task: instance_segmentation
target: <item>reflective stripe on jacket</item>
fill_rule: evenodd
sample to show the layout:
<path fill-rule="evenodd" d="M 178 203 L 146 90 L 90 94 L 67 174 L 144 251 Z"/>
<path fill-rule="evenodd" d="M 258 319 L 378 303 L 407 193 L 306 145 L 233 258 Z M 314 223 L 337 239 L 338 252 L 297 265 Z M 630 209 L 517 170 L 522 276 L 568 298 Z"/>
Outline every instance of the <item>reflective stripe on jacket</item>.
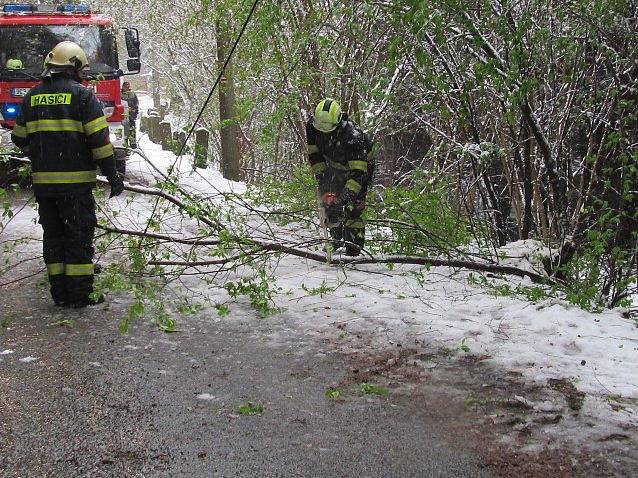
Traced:
<path fill-rule="evenodd" d="M 27 151 L 32 163 L 33 186 L 36 196 L 56 196 L 69 194 L 75 191 L 91 189 L 95 185 L 97 164 L 105 176 L 110 177 L 116 174 L 113 147 L 110 142 L 108 125 L 100 103 L 91 89 L 86 88 L 67 76 L 55 76 L 45 79 L 43 83 L 31 89 L 24 98 L 20 114 L 17 119 L 12 134 L 12 140 L 19 147 Z"/>

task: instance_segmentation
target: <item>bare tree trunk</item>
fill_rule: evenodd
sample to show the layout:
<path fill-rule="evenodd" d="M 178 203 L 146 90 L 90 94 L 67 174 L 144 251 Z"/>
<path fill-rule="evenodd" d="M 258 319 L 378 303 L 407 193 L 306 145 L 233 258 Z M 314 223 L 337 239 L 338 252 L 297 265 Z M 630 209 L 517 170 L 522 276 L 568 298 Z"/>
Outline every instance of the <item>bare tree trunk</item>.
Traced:
<path fill-rule="evenodd" d="M 156 67 L 152 67 L 151 78 L 152 95 L 154 106 L 157 110 L 161 106 L 160 89 L 160 72 Z M 157 65 L 157 55 L 154 50 L 151 50 L 151 60 L 153 65 Z"/>
<path fill-rule="evenodd" d="M 309 108 L 316 104 L 325 94 L 325 90 L 324 79 L 321 74 L 321 63 L 319 55 L 320 50 L 319 46 L 314 38 L 308 39 L 307 53 L 304 57 L 307 66 L 312 79 L 306 87 L 306 91 L 309 101 Z M 304 6 L 301 9 L 301 24 L 311 29 L 316 27 L 312 23 L 315 12 L 313 0 L 302 0 L 299 4 Z"/>
<path fill-rule="evenodd" d="M 533 184 L 534 201 L 537 219 L 537 223 L 540 225 L 541 235 L 544 241 L 549 241 L 551 232 L 550 229 L 550 225 L 546 213 L 545 202 L 541 191 L 540 178 L 538 173 L 535 169 L 534 174 L 536 179 Z"/>
<path fill-rule="evenodd" d="M 235 100 L 235 90 L 233 74 L 233 63 L 231 59 L 226 67 L 219 86 L 220 135 L 221 143 L 221 171 L 225 179 L 236 181 L 240 179 L 240 166 L 239 131 L 236 123 Z M 218 63 L 220 70 L 222 67 L 230 50 L 229 45 L 229 33 L 227 27 L 219 20 L 217 23 L 217 47 Z"/>
<path fill-rule="evenodd" d="M 532 212 L 533 194 L 532 160 L 531 155 L 531 141 L 529 137 L 529 128 L 525 125 L 522 129 L 522 133 L 524 136 L 523 143 L 524 149 L 523 156 L 524 180 L 523 178 L 524 198 L 524 208 L 523 225 L 521 235 L 521 239 L 528 239 L 533 226 L 533 216 Z"/>

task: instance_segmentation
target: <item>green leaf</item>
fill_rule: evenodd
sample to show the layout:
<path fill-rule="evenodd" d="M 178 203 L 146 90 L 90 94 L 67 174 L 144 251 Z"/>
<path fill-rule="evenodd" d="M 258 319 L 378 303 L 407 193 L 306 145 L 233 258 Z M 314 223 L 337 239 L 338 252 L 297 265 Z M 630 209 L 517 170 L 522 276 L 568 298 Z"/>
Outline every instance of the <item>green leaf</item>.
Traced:
<path fill-rule="evenodd" d="M 240 406 L 237 412 L 242 415 L 256 416 L 260 416 L 264 413 L 265 409 L 262 404 L 253 404 L 249 401 L 248 403 Z"/>
<path fill-rule="evenodd" d="M 335 399 L 341 396 L 342 393 L 339 389 L 330 387 L 326 390 L 325 395 L 326 397 L 331 399 Z"/>
<path fill-rule="evenodd" d="M 370 394 L 384 396 L 389 394 L 389 392 L 386 388 L 372 384 L 366 383 L 362 383 L 360 388 L 361 392 L 365 395 Z"/>

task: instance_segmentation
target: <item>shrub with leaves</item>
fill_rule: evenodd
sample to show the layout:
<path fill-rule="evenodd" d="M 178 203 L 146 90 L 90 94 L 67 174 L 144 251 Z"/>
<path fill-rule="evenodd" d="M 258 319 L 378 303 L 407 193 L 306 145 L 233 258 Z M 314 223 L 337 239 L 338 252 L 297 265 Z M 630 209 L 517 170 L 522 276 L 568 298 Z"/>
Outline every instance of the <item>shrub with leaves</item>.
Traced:
<path fill-rule="evenodd" d="M 448 197 L 450 189 L 447 182 L 438 180 L 433 176 L 424 171 L 415 171 L 408 185 L 393 186 L 382 189 L 379 193 L 376 201 L 370 201 L 367 215 L 375 238 L 369 247 L 385 253 L 412 255 L 422 255 L 448 253 L 457 247 L 468 243 L 471 238 L 468 221 L 450 203 Z"/>

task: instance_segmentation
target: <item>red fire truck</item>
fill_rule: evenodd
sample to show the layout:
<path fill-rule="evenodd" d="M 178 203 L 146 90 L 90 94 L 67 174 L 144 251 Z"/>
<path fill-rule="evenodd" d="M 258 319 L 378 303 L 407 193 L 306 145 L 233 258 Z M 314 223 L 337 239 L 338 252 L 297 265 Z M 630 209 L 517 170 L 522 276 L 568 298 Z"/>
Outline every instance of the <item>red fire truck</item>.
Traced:
<path fill-rule="evenodd" d="M 134 28 L 122 28 L 123 36 L 114 28 L 112 19 L 105 15 L 92 11 L 86 4 L 38 5 L 18 3 L 5 3 L 0 14 L 0 127 L 12 128 L 19 113 L 22 98 L 28 90 L 39 82 L 45 56 L 59 42 L 69 40 L 78 43 L 86 52 L 89 62 L 85 85 L 93 88 L 104 109 L 109 125 L 111 140 L 115 147 L 123 145 L 125 109 L 121 97 L 121 76 L 140 73 L 140 52 L 138 31 Z M 117 42 L 118 38 L 123 38 L 126 48 L 126 70 L 120 69 Z"/>

